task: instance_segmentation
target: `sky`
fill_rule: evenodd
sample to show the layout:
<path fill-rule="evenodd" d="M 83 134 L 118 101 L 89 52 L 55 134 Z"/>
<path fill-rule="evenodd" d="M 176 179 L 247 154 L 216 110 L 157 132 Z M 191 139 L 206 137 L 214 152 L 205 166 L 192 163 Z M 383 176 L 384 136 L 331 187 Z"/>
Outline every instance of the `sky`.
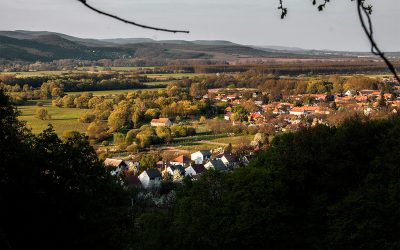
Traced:
<path fill-rule="evenodd" d="M 355 2 L 348 0 L 331 0 L 325 11 L 319 13 L 309 0 L 284 0 L 285 4 L 288 9 L 288 16 L 284 20 L 280 20 L 280 13 L 278 9 L 278 0 L 87 0 L 88 3 L 98 8 L 136 22 L 165 28 L 189 30 L 191 34 L 174 34 L 143 29 L 114 20 L 96 13 L 88 9 L 76 0 L 0 0 L 1 11 L 0 20 L 0 30 L 21 30 L 52 31 L 85 38 L 134 38 L 143 37 L 161 40 L 226 40 L 247 45 L 273 45 L 295 47 L 310 49 L 322 49 L 352 51 L 369 51 L 369 43 L 362 30 L 358 19 Z M 387 51 L 400 51 L 400 0 L 368 0 L 374 7 L 373 18 L 375 37 L 382 50 Z"/>

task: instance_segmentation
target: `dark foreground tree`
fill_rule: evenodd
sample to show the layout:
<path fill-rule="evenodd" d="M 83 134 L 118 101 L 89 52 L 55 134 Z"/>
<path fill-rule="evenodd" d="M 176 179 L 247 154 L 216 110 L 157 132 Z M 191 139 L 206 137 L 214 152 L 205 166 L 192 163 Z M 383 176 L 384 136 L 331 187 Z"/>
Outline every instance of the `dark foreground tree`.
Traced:
<path fill-rule="evenodd" d="M 17 112 L 9 103 L 8 98 L 0 90 L 0 244 L 0 249 L 123 249 L 128 244 L 131 224 L 128 211 L 130 200 L 124 190 L 105 170 L 93 149 L 82 135 L 76 134 L 64 141 L 60 140 L 51 128 L 47 129 L 37 136 L 32 135 L 17 118 Z"/>
<path fill-rule="evenodd" d="M 209 172 L 180 193 L 172 223 L 172 233 L 184 232 L 181 237 L 175 238 L 174 248 L 189 249 L 241 249 L 249 247 L 254 249 L 398 249 L 400 245 L 400 179 L 400 118 L 379 121 L 361 121 L 357 119 L 350 120 L 338 127 L 330 127 L 322 126 L 276 137 L 269 149 L 261 154 L 250 166 L 228 174 Z"/>

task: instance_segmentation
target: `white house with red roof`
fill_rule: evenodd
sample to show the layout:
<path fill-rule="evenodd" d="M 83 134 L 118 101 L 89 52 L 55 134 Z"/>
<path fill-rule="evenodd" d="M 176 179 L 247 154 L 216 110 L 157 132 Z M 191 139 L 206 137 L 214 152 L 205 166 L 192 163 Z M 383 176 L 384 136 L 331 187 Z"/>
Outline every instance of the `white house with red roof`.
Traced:
<path fill-rule="evenodd" d="M 167 118 L 161 118 L 157 119 L 152 119 L 151 122 L 151 126 L 155 127 L 162 126 L 171 126 L 172 124 L 172 122 Z"/>

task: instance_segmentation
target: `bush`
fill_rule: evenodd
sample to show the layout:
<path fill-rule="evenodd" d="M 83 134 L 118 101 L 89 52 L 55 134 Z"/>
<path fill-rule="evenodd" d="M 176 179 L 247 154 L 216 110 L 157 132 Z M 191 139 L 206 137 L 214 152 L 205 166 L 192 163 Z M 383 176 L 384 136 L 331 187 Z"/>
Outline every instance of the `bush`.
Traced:
<path fill-rule="evenodd" d="M 93 114 L 89 112 L 85 113 L 84 113 L 80 116 L 79 121 L 83 123 L 89 123 L 93 122 L 96 118 L 97 117 Z"/>
<path fill-rule="evenodd" d="M 126 151 L 133 153 L 136 153 L 138 150 L 138 145 L 135 143 L 132 144 L 126 147 Z"/>
<path fill-rule="evenodd" d="M 48 113 L 48 111 L 44 108 L 38 108 L 35 113 L 35 117 L 41 120 L 47 120 L 51 119 L 51 117 Z"/>
<path fill-rule="evenodd" d="M 137 129 L 131 129 L 133 130 L 129 130 L 126 135 L 125 139 L 125 143 L 128 145 L 132 144 L 136 139 L 136 135 L 141 131 Z"/>

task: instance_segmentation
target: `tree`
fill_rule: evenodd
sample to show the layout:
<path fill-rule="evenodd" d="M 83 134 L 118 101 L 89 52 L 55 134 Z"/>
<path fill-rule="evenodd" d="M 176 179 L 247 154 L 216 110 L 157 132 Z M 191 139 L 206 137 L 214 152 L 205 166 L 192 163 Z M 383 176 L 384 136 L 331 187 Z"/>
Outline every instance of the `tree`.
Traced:
<path fill-rule="evenodd" d="M 53 88 L 51 92 L 51 96 L 54 98 L 59 97 L 63 97 L 64 93 L 64 92 L 61 88 L 57 87 L 55 88 Z"/>
<path fill-rule="evenodd" d="M 261 146 L 268 142 L 268 138 L 265 134 L 261 133 L 256 133 L 258 134 L 255 134 L 253 141 L 254 141 L 256 145 Z"/>
<path fill-rule="evenodd" d="M 175 171 L 174 169 L 173 175 L 172 177 L 173 181 L 177 182 L 182 181 L 183 177 L 180 171 L 176 169 Z"/>
<path fill-rule="evenodd" d="M 35 112 L 35 117 L 41 120 L 47 120 L 51 119 L 51 117 L 48 112 L 47 109 L 43 108 L 37 108 Z"/>
<path fill-rule="evenodd" d="M 80 122 L 85 123 L 89 123 L 93 122 L 96 118 L 96 117 L 93 113 L 89 112 L 84 112 L 86 113 L 82 113 L 79 119 Z"/>
<path fill-rule="evenodd" d="M 69 95 L 65 95 L 62 99 L 63 105 L 65 108 L 73 108 L 75 106 L 74 101 L 74 97 Z"/>
<path fill-rule="evenodd" d="M 133 143 L 136 139 L 136 135 L 140 132 L 138 129 L 131 129 L 133 130 L 129 130 L 126 135 L 125 140 L 125 144 L 129 145 Z"/>
<path fill-rule="evenodd" d="M 94 150 L 83 135 L 76 134 L 64 140 L 60 140 L 51 127 L 38 135 L 34 135 L 18 120 L 16 110 L 9 103 L 8 98 L 0 91 L 0 159 L 0 216 L 2 235 L 1 246 L 14 249 L 38 248 L 43 249 L 94 249 L 127 248 L 131 243 L 127 229 L 132 233 L 133 223 L 129 216 L 129 201 L 127 193 L 105 169 L 99 161 Z M 46 234 L 46 238 L 41 237 Z"/>
<path fill-rule="evenodd" d="M 132 120 L 133 126 L 134 128 L 138 128 L 139 124 L 140 124 L 141 114 L 140 116 L 140 111 L 138 111 L 137 109 L 133 112 L 132 116 Z"/>
<path fill-rule="evenodd" d="M 172 137 L 170 128 L 166 127 L 157 127 L 155 131 L 157 136 L 163 141 L 167 143 L 171 142 L 172 141 Z"/>
<path fill-rule="evenodd" d="M 94 139 L 99 141 L 103 140 L 108 136 L 107 131 L 107 127 L 105 123 L 99 121 L 95 121 L 95 122 L 90 123 L 87 129 L 87 135 L 88 135 L 90 139 Z"/>
<path fill-rule="evenodd" d="M 69 130 L 64 130 L 62 136 L 63 138 L 68 140 L 80 135 L 81 134 L 77 131 Z"/>
<path fill-rule="evenodd" d="M 157 155 L 155 154 L 154 154 L 147 153 L 142 155 L 139 162 L 142 170 L 145 170 L 149 168 L 154 168 L 159 159 Z"/>
<path fill-rule="evenodd" d="M 199 123 L 204 124 L 206 121 L 206 117 L 205 116 L 201 116 L 199 120 Z"/>
<path fill-rule="evenodd" d="M 195 98 L 197 98 L 201 97 L 206 94 L 207 94 L 208 91 L 204 84 L 198 83 L 192 83 L 190 87 L 190 95 Z"/>

